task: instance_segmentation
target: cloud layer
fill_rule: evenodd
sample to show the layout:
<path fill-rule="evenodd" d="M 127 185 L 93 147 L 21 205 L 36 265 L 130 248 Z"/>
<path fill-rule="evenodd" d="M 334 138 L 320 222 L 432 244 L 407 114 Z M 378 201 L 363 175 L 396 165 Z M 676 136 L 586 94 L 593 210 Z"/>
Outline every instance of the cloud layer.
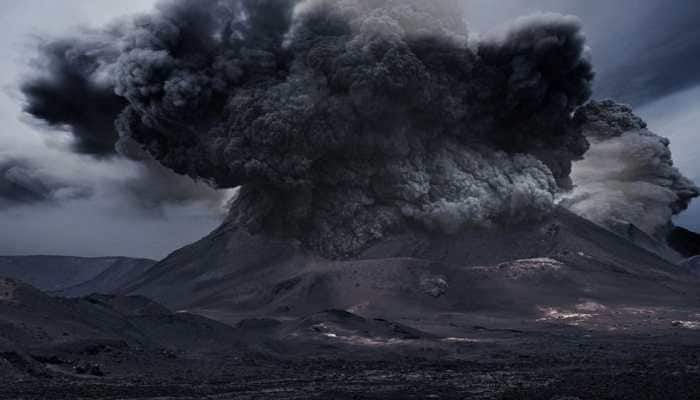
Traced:
<path fill-rule="evenodd" d="M 89 187 L 67 182 L 34 165 L 28 160 L 12 158 L 0 155 L 0 210 L 19 205 L 41 203 L 50 203 L 65 200 L 89 197 L 92 193 Z"/>

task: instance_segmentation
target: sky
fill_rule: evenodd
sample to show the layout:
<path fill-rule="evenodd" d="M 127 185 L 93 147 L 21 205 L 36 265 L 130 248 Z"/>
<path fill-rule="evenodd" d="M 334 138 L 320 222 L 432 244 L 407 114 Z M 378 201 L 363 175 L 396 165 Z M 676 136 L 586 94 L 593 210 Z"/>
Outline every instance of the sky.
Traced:
<path fill-rule="evenodd" d="M 22 110 L 23 101 L 17 84 L 28 70 L 35 44 L 40 38 L 71 33 L 78 27 L 99 27 L 119 16 L 149 11 L 155 1 L 133 0 L 65 0 L 48 2 L 39 0 L 1 0 L 0 5 L 0 22 L 3 32 L 0 36 L 0 49 L 6 56 L 0 62 L 0 173 L 9 173 L 3 170 L 4 163 L 14 166 L 8 175 L 19 180 L 31 189 L 18 199 L 3 199 L 3 191 L 12 193 L 12 188 L 4 188 L 0 181 L 0 255 L 47 254 L 88 256 L 124 256 L 162 258 L 179 247 L 201 238 L 219 224 L 223 216 L 225 196 L 221 198 L 205 185 L 182 181 L 172 173 L 156 167 L 145 168 L 137 163 L 121 159 L 99 159 L 70 151 L 70 136 L 64 132 L 56 132 L 31 120 Z M 16 168 L 18 164 L 27 166 L 25 170 Z M 188 197 L 193 191 L 203 193 Z M 46 189 L 47 181 L 53 186 Z M 157 179 L 147 179 L 155 174 Z"/>
<path fill-rule="evenodd" d="M 32 49 L 42 38 L 72 33 L 79 27 L 99 27 L 121 16 L 148 11 L 155 4 L 154 0 L 65 0 L 50 2 L 39 0 L 0 0 L 0 22 L 3 27 L 0 49 L 6 55 L 0 61 L 0 174 L 22 184 L 22 191 L 0 185 L 0 254 L 54 254 L 92 256 L 120 255 L 160 259 L 175 249 L 205 235 L 220 223 L 230 192 L 216 192 L 204 184 L 180 177 L 152 163 L 141 163 L 113 157 L 96 157 L 72 151 L 70 135 L 42 125 L 22 112 L 23 100 L 18 87 L 23 75 L 31 72 Z M 580 16 L 586 33 L 597 74 L 594 97 L 609 97 L 631 104 L 655 132 L 670 139 L 676 165 L 689 177 L 700 183 L 697 139 L 700 122 L 700 28 L 696 23 L 700 13 L 700 3 L 692 0 L 619 0 L 614 2 L 599 0 L 466 0 L 466 22 L 473 33 L 478 34 L 497 29 L 518 16 L 539 12 L 556 12 Z M 700 201 L 677 218 L 677 224 L 700 231 Z"/>

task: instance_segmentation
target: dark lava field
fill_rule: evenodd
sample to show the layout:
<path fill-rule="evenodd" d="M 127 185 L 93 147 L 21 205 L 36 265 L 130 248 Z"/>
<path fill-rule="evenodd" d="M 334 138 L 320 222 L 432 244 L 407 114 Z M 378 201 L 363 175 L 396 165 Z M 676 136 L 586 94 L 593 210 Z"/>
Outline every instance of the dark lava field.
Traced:
<path fill-rule="evenodd" d="M 99 364 L 106 376 L 79 375 L 70 371 L 76 358 L 57 358 L 47 362 L 44 372 L 35 371 L 28 376 L 3 378 L 5 383 L 0 390 L 0 398 L 7 399 L 384 399 L 660 399 L 692 399 L 700 397 L 699 379 L 700 347 L 697 336 L 673 329 L 653 335 L 615 335 L 597 334 L 561 327 L 554 333 L 511 331 L 490 331 L 475 327 L 469 340 L 449 343 L 414 340 L 409 343 L 371 351 L 361 355 L 336 352 L 336 343 L 330 340 L 316 344 L 321 348 L 317 353 L 302 357 L 275 357 L 263 354 L 233 352 L 229 354 L 169 355 L 158 353 L 122 354 L 119 349 L 105 347 L 97 354 L 80 356 L 81 362 Z"/>

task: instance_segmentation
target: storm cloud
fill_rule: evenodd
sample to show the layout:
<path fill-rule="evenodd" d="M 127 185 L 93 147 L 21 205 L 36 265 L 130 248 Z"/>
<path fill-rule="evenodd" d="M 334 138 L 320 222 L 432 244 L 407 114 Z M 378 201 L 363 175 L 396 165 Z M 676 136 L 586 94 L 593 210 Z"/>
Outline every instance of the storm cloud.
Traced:
<path fill-rule="evenodd" d="M 92 193 L 89 187 L 73 184 L 66 182 L 33 164 L 27 160 L 12 158 L 0 155 L 0 210 L 20 205 L 36 203 L 50 203 L 65 200 L 89 197 Z"/>
<path fill-rule="evenodd" d="M 23 84 L 27 112 L 51 128 L 71 133 L 74 151 L 99 159 L 124 159 L 138 163 L 142 179 L 115 181 L 115 193 L 127 194 L 143 208 L 198 198 L 203 183 L 220 190 L 240 187 L 228 219 L 249 230 L 293 238 L 331 258 L 355 254 L 376 240 L 414 224 L 449 233 L 468 225 L 490 226 L 541 218 L 570 190 L 569 200 L 585 211 L 594 201 L 608 201 L 597 191 L 653 193 L 636 199 L 636 224 L 653 234 L 695 196 L 691 184 L 673 169 L 667 143 L 648 133 L 601 139 L 591 132 L 592 106 L 579 109 L 592 96 L 593 70 L 581 22 L 577 17 L 538 12 L 503 25 L 482 17 L 485 9 L 517 14 L 530 11 L 555 10 L 579 13 L 592 32 L 604 79 L 644 49 L 637 46 L 627 52 L 614 45 L 600 47 L 602 26 L 617 21 L 611 32 L 629 33 L 635 16 L 616 6 L 604 17 L 591 22 L 594 9 L 579 2 L 528 2 L 506 1 L 495 7 L 480 7 L 482 15 L 473 13 L 475 1 L 314 0 L 178 0 L 161 2 L 152 13 L 113 22 L 102 29 L 84 29 L 79 35 L 43 40 L 35 64 L 40 70 Z M 630 180 L 660 186 L 659 192 L 622 189 L 608 182 L 623 180 L 610 172 L 588 173 L 585 166 L 605 154 L 623 158 L 630 176 L 641 172 L 648 151 L 659 170 Z M 598 95 L 615 93 L 638 104 L 663 91 L 644 83 L 645 92 L 597 82 Z M 475 35 L 467 29 L 464 19 L 478 25 L 501 25 L 494 33 Z M 658 86 L 681 87 L 693 81 L 692 74 L 677 74 L 678 79 Z M 615 84 L 647 79 L 642 69 Z M 81 109 L 80 98 L 89 98 L 96 107 Z M 639 30 L 639 37 L 656 34 Z M 206 200 L 214 189 L 204 189 Z"/>
<path fill-rule="evenodd" d="M 498 0 L 465 0 L 465 17 L 475 30 L 486 32 L 520 15 L 545 11 L 576 15 L 581 18 L 589 40 L 597 73 L 597 78 L 594 87 L 594 98 L 599 99 L 611 99 L 637 107 L 665 96 L 700 84 L 700 59 L 696 56 L 700 50 L 700 25 L 696 24 L 700 16 L 700 2 L 692 0 L 675 0 L 671 2 L 663 0 L 612 0 Z"/>
<path fill-rule="evenodd" d="M 39 52 L 33 63 L 37 72 L 20 87 L 26 98 L 25 111 L 37 119 L 43 121 L 51 128 L 70 131 L 74 138 L 73 146 L 74 152 L 102 157 L 114 155 L 118 134 L 114 126 L 114 120 L 127 103 L 115 94 L 107 76 L 107 72 L 102 70 L 106 49 L 110 45 L 99 40 L 90 41 L 58 40 L 39 44 Z"/>

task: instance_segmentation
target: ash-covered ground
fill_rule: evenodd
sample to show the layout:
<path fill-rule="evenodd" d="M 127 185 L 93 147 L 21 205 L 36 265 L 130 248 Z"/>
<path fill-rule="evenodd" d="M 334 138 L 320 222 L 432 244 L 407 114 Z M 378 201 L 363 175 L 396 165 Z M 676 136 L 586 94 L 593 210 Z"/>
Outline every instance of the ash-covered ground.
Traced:
<path fill-rule="evenodd" d="M 690 269 L 677 266 L 584 219 L 562 210 L 546 221 L 507 228 L 512 236 L 524 238 L 520 228 L 530 233 L 527 240 L 509 241 L 507 232 L 476 231 L 440 238 L 419 235 L 380 244 L 358 260 L 332 261 L 320 258 L 292 241 L 276 241 L 227 226 L 157 264 L 120 294 L 72 298 L 52 297 L 14 280 L 4 280 L 0 289 L 0 356 L 3 399 L 311 399 L 465 399 L 692 399 L 700 395 L 700 279 Z M 157 298 L 176 313 L 142 296 Z"/>
<path fill-rule="evenodd" d="M 331 332 L 304 332 L 291 343 L 297 355 L 281 355 L 276 352 L 213 349 L 199 354 L 128 349 L 112 344 L 82 353 L 63 353 L 46 358 L 35 353 L 30 356 L 35 369 L 9 373 L 6 365 L 0 395 L 3 399 L 204 399 L 463 399 L 693 399 L 700 395 L 699 381 L 700 346 L 697 330 L 674 323 L 674 313 L 663 310 L 638 310 L 642 315 L 617 315 L 615 323 L 623 332 L 607 332 L 569 324 L 576 319 L 567 315 L 526 327 L 512 320 L 480 318 L 478 326 L 471 319 L 453 315 L 441 316 L 449 324 L 458 326 L 461 337 L 423 338 L 398 330 L 391 338 L 351 336 L 331 336 Z M 341 311 L 315 317 L 320 321 L 356 318 Z M 4 363 L 20 364 L 9 352 L 3 352 Z M 99 365 L 100 376 L 92 376 L 91 365 Z M 659 329 L 648 329 L 649 321 Z M 286 346 L 270 342 L 269 347 Z M 259 341 L 265 337 L 256 332 Z"/>

